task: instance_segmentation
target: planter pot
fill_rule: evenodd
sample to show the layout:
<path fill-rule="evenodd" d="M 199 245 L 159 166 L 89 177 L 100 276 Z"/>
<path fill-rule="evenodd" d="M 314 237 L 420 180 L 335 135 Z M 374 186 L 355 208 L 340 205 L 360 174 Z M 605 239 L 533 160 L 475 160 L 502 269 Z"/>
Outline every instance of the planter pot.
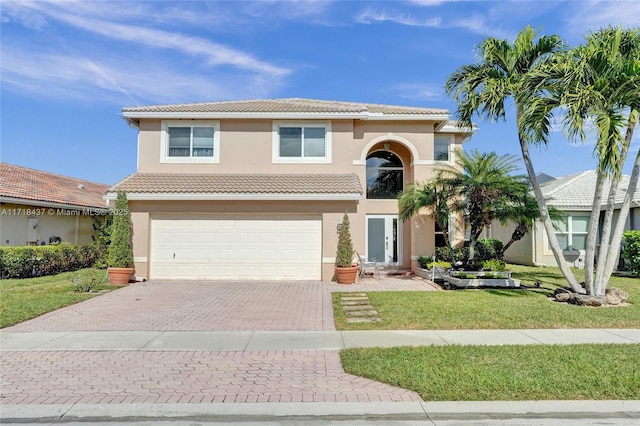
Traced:
<path fill-rule="evenodd" d="M 352 284 L 356 282 L 357 276 L 359 269 L 359 265 L 348 267 L 335 267 L 338 283 L 343 284 Z"/>
<path fill-rule="evenodd" d="M 129 283 L 129 280 L 134 270 L 133 268 L 121 268 L 109 267 L 108 270 L 109 278 L 111 285 L 125 285 Z"/>

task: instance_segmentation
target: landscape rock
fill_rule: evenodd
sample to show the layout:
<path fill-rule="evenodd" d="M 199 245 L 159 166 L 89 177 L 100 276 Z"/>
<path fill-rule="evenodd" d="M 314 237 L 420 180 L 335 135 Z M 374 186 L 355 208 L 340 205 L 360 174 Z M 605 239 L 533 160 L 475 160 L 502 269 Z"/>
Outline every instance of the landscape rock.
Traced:
<path fill-rule="evenodd" d="M 605 297 L 597 296 L 592 296 L 579 294 L 575 294 L 568 302 L 571 303 L 582 306 L 592 306 L 597 307 L 601 306 L 606 303 Z"/>
<path fill-rule="evenodd" d="M 611 288 L 607 288 L 605 292 L 606 303 L 612 305 L 618 305 L 625 302 L 628 298 L 628 293 L 618 288 L 613 287 Z"/>
<path fill-rule="evenodd" d="M 567 302 L 572 298 L 573 294 L 574 293 L 564 292 L 559 292 L 555 294 L 555 300 L 559 302 Z"/>

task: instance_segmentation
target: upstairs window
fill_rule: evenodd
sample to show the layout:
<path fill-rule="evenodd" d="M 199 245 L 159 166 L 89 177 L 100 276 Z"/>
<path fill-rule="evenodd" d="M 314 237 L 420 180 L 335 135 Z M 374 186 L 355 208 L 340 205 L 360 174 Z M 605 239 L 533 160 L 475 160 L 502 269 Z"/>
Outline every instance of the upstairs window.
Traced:
<path fill-rule="evenodd" d="M 450 157 L 450 138 L 448 137 L 437 136 L 434 140 L 434 161 L 449 161 Z"/>
<path fill-rule="evenodd" d="M 219 126 L 218 122 L 208 121 L 195 124 L 183 121 L 176 121 L 174 122 L 163 122 L 163 131 L 162 162 L 219 162 Z"/>
<path fill-rule="evenodd" d="M 274 123 L 274 135 L 273 148 L 274 150 L 273 161 L 283 163 L 307 162 L 314 163 L 323 163 L 330 162 L 330 128 L 329 123 L 306 123 L 284 122 Z"/>
<path fill-rule="evenodd" d="M 377 151 L 372 153 L 367 157 L 366 164 L 367 196 L 368 199 L 396 199 L 399 193 L 403 191 L 404 182 L 403 169 L 403 165 L 399 157 L 394 153 L 387 151 Z"/>

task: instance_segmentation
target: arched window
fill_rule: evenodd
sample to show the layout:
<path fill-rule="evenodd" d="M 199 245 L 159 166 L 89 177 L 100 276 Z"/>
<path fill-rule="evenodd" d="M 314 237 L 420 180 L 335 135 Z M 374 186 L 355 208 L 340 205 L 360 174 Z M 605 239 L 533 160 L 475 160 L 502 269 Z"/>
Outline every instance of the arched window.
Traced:
<path fill-rule="evenodd" d="M 404 179 L 403 174 L 403 165 L 399 157 L 394 153 L 387 151 L 377 151 L 372 153 L 367 157 L 366 164 L 367 196 L 368 199 L 395 199 L 400 192 L 402 192 Z"/>

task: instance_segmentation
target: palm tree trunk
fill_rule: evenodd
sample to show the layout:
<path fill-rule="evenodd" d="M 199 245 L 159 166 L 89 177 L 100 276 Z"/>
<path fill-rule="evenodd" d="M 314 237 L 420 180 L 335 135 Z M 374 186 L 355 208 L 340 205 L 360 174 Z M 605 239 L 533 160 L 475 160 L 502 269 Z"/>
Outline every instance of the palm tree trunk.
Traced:
<path fill-rule="evenodd" d="M 540 210 L 541 219 L 547 234 L 554 257 L 563 275 L 571 287 L 575 292 L 580 292 L 582 288 L 562 256 L 561 251 L 545 201 L 539 184 L 538 184 L 528 148 L 528 145 L 520 131 L 518 136 L 523 158 L 534 193 L 537 202 Z M 519 111 L 517 121 L 520 122 Z"/>
<path fill-rule="evenodd" d="M 638 187 L 638 183 L 640 175 L 640 152 L 637 153 L 628 187 L 617 219 L 616 224 L 611 240 L 613 243 L 608 253 L 601 282 L 603 286 L 602 291 L 603 294 L 614 270 L 616 261 L 618 258 L 620 248 L 620 244 L 625 225 L 630 209 L 631 202 Z M 632 110 L 629 115 L 629 122 L 625 137 L 625 145 L 628 149 L 633 136 L 635 126 L 638 120 L 639 112 Z"/>
<path fill-rule="evenodd" d="M 605 177 L 603 172 L 598 169 L 592 206 L 587 233 L 585 257 L 585 286 L 587 294 L 594 295 L 594 272 L 595 256 L 599 221 Z"/>
<path fill-rule="evenodd" d="M 520 223 L 516 227 L 512 234 L 511 239 L 503 246 L 502 250 L 498 254 L 498 256 L 501 260 L 504 256 L 504 253 L 516 242 L 522 239 L 526 234 L 529 230 L 527 225 Z"/>

